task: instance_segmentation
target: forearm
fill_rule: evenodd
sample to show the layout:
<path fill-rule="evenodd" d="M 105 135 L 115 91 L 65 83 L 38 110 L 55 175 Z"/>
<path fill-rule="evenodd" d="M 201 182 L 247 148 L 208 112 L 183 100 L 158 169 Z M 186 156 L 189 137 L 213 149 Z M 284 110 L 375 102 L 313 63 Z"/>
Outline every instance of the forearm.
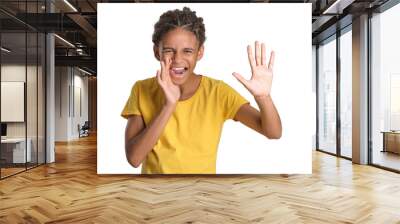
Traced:
<path fill-rule="evenodd" d="M 261 126 L 264 133 L 268 138 L 278 139 L 281 137 L 282 133 L 282 129 L 280 117 L 278 112 L 276 108 L 270 95 L 269 96 L 255 97 L 255 99 L 257 103 L 260 110 L 261 118 Z"/>
<path fill-rule="evenodd" d="M 127 139 L 125 146 L 128 160 L 134 167 L 138 167 L 146 157 L 148 153 L 152 150 L 154 146 L 160 137 L 168 121 L 175 109 L 175 105 L 165 105 L 160 112 L 141 133 L 130 139 Z"/>

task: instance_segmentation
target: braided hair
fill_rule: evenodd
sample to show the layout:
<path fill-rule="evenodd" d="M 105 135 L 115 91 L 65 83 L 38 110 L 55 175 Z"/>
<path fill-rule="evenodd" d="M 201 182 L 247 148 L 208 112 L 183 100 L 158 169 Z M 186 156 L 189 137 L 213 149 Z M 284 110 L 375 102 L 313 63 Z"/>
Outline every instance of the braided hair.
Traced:
<path fill-rule="evenodd" d="M 164 35 L 170 31 L 176 28 L 182 28 L 193 33 L 196 37 L 199 42 L 199 47 L 202 46 L 206 39 L 205 34 L 205 27 L 203 22 L 203 18 L 197 16 L 195 11 L 191 11 L 191 8 L 185 7 L 181 10 L 177 9 L 168 11 L 162 14 L 157 22 L 154 26 L 154 31 L 152 37 L 152 41 L 156 47 L 159 43 Z"/>

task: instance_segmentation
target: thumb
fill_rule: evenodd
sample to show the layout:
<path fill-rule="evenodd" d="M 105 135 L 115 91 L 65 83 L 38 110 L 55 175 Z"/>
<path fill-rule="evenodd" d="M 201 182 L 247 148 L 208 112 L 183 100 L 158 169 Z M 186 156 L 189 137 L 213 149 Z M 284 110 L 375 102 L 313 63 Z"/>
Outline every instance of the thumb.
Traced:
<path fill-rule="evenodd" d="M 248 81 L 240 74 L 235 72 L 233 72 L 232 75 L 247 88 Z"/>

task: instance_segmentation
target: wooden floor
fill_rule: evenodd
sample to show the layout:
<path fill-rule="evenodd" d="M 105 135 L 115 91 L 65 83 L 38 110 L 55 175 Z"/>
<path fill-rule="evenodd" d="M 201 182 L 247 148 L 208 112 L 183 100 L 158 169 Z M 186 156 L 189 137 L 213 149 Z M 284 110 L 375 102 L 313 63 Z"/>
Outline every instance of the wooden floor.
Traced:
<path fill-rule="evenodd" d="M 27 164 L 25 168 L 25 164 L 19 164 L 15 167 L 2 167 L 1 170 L 1 178 L 3 178 L 16 174 L 20 172 L 26 171 L 27 169 L 31 169 L 36 167 L 38 165 L 35 163 L 27 163 Z"/>
<path fill-rule="evenodd" d="M 96 171 L 96 137 L 91 137 L 67 144 L 56 144 L 56 163 L 39 167 L 0 181 L 0 223 L 178 223 L 374 223 L 400 223 L 400 175 L 369 166 L 354 165 L 349 161 L 318 152 L 313 152 L 313 175 L 236 175 L 214 176 L 138 176 L 131 175 L 115 176 L 97 176 Z"/>
<path fill-rule="evenodd" d="M 393 169 L 400 170 L 400 154 L 398 154 L 390 152 L 382 152 L 378 150 L 375 150 L 373 156 L 373 163 L 379 165 L 386 167 L 392 168 Z"/>
<path fill-rule="evenodd" d="M 2 178 L 18 173 L 26 170 L 26 168 L 25 167 L 21 168 L 20 167 L 14 168 L 3 168 L 5 167 L 1 168 L 1 178 Z"/>

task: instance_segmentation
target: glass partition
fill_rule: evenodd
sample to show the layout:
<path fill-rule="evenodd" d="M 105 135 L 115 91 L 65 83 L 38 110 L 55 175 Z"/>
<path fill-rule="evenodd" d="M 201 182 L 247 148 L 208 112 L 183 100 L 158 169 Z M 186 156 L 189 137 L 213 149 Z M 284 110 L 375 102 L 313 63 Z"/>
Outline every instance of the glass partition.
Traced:
<path fill-rule="evenodd" d="M 318 121 L 318 149 L 327 152 L 336 154 L 336 37 L 334 36 L 324 43 L 320 44 L 318 48 Z"/>
<path fill-rule="evenodd" d="M 371 122 L 372 152 L 371 156 L 372 164 L 400 171 L 400 64 L 398 59 L 400 58 L 400 34 L 398 31 L 398 23 L 400 20 L 400 3 L 393 7 L 379 14 L 375 14 L 371 19 L 372 43 L 371 56 L 372 60 L 371 85 Z"/>
<path fill-rule="evenodd" d="M 340 134 L 341 144 L 340 151 L 342 156 L 350 158 L 352 157 L 352 38 L 351 25 L 340 35 L 340 120 L 341 124 L 340 127 L 341 129 Z"/>
<path fill-rule="evenodd" d="M 1 143 L 1 175 L 4 177 L 26 170 L 26 162 L 30 162 L 31 155 L 31 151 L 26 149 L 26 103 L 26 79 L 27 71 L 26 58 L 27 54 L 26 41 L 26 32 L 14 33 L 3 33 L 1 35 L 1 83 L 1 104 L 0 108 L 1 112 L 2 136 Z"/>
<path fill-rule="evenodd" d="M 37 64 L 38 60 L 37 51 L 37 45 L 38 37 L 36 32 L 27 32 L 27 45 L 28 43 L 27 50 L 28 54 L 27 69 L 27 109 L 27 140 L 28 144 L 27 149 L 31 151 L 30 156 L 31 157 L 27 164 L 28 168 L 32 167 L 37 165 L 37 119 L 37 104 L 38 106 L 37 97 L 37 84 L 38 68 Z"/>
<path fill-rule="evenodd" d="M 1 54 L 0 59 L 1 103 L 0 107 L 1 115 L 1 131 L 2 137 L 0 147 L 0 178 L 4 178 L 36 166 L 45 162 L 45 68 L 45 35 L 31 26 L 18 20 L 11 14 L 6 14 L 0 11 L 0 38 Z M 40 13 L 44 12 L 44 1 L 1 1 L 0 6 L 9 10 L 13 9 L 16 17 L 23 16 L 25 12 L 32 13 Z"/>

